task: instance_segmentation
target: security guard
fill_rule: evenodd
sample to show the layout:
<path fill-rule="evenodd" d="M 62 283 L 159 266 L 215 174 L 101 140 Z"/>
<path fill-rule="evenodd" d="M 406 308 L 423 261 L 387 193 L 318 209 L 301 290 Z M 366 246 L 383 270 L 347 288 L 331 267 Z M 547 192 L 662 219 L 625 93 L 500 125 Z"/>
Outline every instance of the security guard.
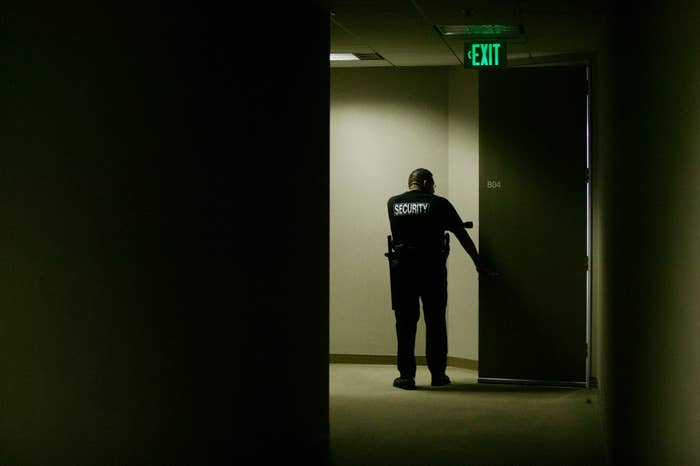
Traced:
<path fill-rule="evenodd" d="M 482 268 L 477 250 L 456 210 L 447 199 L 434 194 L 435 183 L 431 171 L 419 167 L 411 173 L 408 180 L 409 190 L 388 199 L 388 212 L 392 236 L 393 250 L 390 256 L 392 303 L 395 312 L 397 341 L 397 363 L 400 376 L 394 380 L 393 386 L 404 389 L 415 389 L 416 362 L 414 353 L 415 339 L 419 314 L 419 298 L 422 302 L 426 332 L 426 355 L 432 386 L 448 385 L 451 381 L 445 373 L 447 362 L 447 335 L 445 314 L 447 302 L 447 276 L 446 263 L 448 248 L 445 242 L 445 231 L 450 231 L 455 235 L 480 272 Z"/>

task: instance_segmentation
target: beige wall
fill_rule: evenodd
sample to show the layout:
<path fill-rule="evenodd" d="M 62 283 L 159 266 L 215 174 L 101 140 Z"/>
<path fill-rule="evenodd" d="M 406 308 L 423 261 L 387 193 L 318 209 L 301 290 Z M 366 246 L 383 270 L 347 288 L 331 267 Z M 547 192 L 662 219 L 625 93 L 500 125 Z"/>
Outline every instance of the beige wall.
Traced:
<path fill-rule="evenodd" d="M 406 190 L 408 173 L 418 167 L 426 167 L 435 174 L 437 194 L 449 197 L 465 220 L 478 221 L 478 131 L 476 113 L 477 81 L 475 73 L 465 73 L 463 69 L 431 68 L 409 68 L 335 69 L 331 71 L 330 160 L 330 354 L 349 354 L 395 355 L 394 315 L 391 309 L 386 252 L 386 237 L 390 233 L 385 202 L 390 196 Z M 451 356 L 477 359 L 477 284 L 474 266 L 456 241 L 450 259 L 450 301 L 448 307 L 448 324 Z M 416 355 L 424 355 L 424 327 L 421 321 L 416 343 Z"/>
<path fill-rule="evenodd" d="M 479 200 L 478 177 L 479 172 L 478 131 L 478 74 L 474 71 L 468 71 L 458 67 L 449 69 L 448 156 L 448 177 L 449 189 L 448 196 L 464 221 L 474 221 L 474 228 L 468 231 L 478 249 L 479 217 Z M 448 275 L 448 333 L 449 355 L 472 360 L 478 360 L 478 283 L 476 270 L 474 264 L 458 242 L 454 241 L 450 255 Z"/>

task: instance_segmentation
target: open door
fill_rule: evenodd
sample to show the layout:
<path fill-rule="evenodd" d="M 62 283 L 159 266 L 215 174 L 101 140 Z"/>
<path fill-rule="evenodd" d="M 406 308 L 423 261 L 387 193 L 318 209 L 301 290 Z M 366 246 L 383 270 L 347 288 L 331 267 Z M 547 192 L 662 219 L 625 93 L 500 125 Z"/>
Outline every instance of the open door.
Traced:
<path fill-rule="evenodd" d="M 480 233 L 479 238 L 480 253 L 501 275 L 496 278 L 481 277 L 479 283 L 479 382 L 489 382 L 587 385 L 588 329 L 588 170 L 587 153 L 588 103 L 587 68 L 583 66 L 541 67 L 480 71 L 479 82 Z"/>

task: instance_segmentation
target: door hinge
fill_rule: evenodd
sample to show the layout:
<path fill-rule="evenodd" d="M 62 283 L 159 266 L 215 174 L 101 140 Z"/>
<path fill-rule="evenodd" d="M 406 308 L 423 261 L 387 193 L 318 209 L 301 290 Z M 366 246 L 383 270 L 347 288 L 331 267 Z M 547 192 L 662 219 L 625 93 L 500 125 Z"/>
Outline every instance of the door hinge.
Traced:
<path fill-rule="evenodd" d="M 585 259 L 585 271 L 588 272 L 590 268 L 589 257 L 590 256 L 586 256 Z"/>
<path fill-rule="evenodd" d="M 585 171 L 585 182 L 588 183 L 590 182 L 591 176 L 590 168 L 586 168 Z"/>
<path fill-rule="evenodd" d="M 590 80 L 588 79 L 586 79 L 585 84 L 585 91 L 587 96 L 591 95 L 590 94 Z"/>

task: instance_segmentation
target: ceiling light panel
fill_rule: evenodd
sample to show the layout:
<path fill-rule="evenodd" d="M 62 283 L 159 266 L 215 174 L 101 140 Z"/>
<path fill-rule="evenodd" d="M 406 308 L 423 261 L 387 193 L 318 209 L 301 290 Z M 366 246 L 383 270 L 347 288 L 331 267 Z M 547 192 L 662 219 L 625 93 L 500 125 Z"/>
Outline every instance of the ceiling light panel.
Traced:
<path fill-rule="evenodd" d="M 524 34 L 523 26 L 519 25 L 497 24 L 468 24 L 464 25 L 435 25 L 436 30 L 444 36 L 465 38 L 466 39 L 486 39 L 490 38 L 495 39 L 517 38 Z"/>
<path fill-rule="evenodd" d="M 354 61 L 359 60 L 361 59 L 354 54 L 350 53 L 330 53 L 330 60 L 333 61 Z"/>

